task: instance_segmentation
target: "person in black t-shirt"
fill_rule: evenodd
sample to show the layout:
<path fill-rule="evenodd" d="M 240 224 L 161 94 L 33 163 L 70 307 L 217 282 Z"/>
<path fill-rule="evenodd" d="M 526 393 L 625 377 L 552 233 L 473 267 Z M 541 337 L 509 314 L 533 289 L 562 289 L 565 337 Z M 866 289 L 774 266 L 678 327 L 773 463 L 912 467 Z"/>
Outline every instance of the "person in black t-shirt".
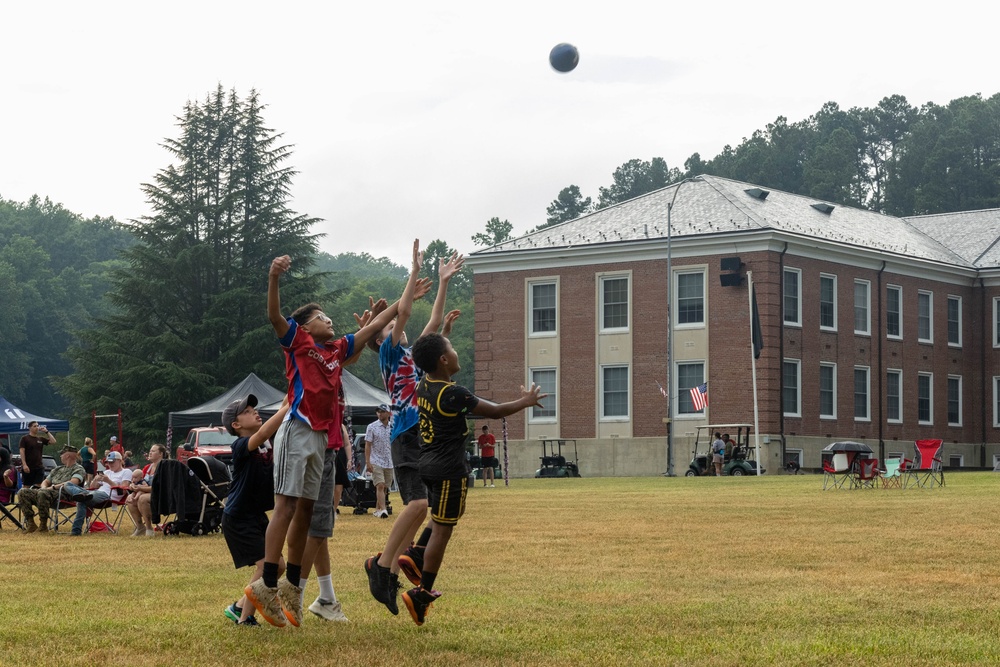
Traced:
<path fill-rule="evenodd" d="M 256 408 L 259 399 L 249 393 L 244 399 L 231 402 L 223 411 L 222 420 L 230 434 L 239 436 L 232 444 L 233 477 L 223 513 L 222 530 L 236 568 L 256 566 L 250 582 L 257 581 L 263 574 L 266 529 L 268 524 L 267 512 L 274 508 L 273 466 L 267 440 L 274 435 L 288 410 L 287 399 L 276 414 L 263 424 Z M 253 615 L 254 607 L 244 595 L 241 600 L 230 605 L 224 611 L 225 615 L 237 624 L 258 625 Z M 279 570 L 284 571 L 284 563 L 279 561 Z"/>
<path fill-rule="evenodd" d="M 428 490 L 428 503 L 431 510 L 431 525 L 425 530 L 426 542 L 419 585 L 402 595 L 411 616 L 417 625 L 422 625 L 428 608 L 441 594 L 433 586 L 454 527 L 464 512 L 468 479 L 465 444 L 468 433 L 467 414 L 476 414 L 497 420 L 531 406 L 540 406 L 540 400 L 546 397 L 534 383 L 527 389 L 521 386 L 521 396 L 513 401 L 497 404 L 476 396 L 467 389 L 452 382 L 450 378 L 461 370 L 457 354 L 448 339 L 436 332 L 420 336 L 413 346 L 414 362 L 426 373 L 417 388 L 417 400 L 421 446 L 419 472 Z"/>

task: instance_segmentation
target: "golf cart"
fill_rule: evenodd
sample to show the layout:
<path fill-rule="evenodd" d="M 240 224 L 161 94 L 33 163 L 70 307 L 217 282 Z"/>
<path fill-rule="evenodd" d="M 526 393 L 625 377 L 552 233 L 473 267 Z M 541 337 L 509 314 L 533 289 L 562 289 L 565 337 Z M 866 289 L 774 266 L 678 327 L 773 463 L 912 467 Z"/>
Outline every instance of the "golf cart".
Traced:
<path fill-rule="evenodd" d="M 559 440 L 542 440 L 543 454 L 541 458 L 542 467 L 536 471 L 535 478 L 565 477 L 581 477 L 578 467 L 578 454 L 575 440 L 557 439 Z M 562 452 L 563 446 L 572 443 L 574 450 L 574 460 L 568 462 Z"/>
<path fill-rule="evenodd" d="M 765 472 L 754 459 L 754 449 L 750 441 L 752 426 L 748 424 L 722 424 L 718 425 L 706 425 L 697 427 L 693 458 L 684 476 L 714 476 L 715 471 L 712 461 L 711 446 L 716 432 L 729 435 L 736 439 L 727 444 L 722 473 L 729 476 L 759 475 Z"/>

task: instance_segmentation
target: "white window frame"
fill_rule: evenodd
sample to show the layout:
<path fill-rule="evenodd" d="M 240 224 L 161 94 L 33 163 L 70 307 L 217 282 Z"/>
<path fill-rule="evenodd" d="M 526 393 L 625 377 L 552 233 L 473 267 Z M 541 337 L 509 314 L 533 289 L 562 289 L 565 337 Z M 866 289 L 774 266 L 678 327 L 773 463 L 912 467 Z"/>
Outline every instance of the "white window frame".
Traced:
<path fill-rule="evenodd" d="M 933 296 L 933 292 L 925 290 L 918 290 L 917 311 L 917 335 L 918 343 L 924 343 L 933 344 L 934 338 Z M 928 337 L 924 338 L 920 338 L 920 319 L 921 321 L 920 307 L 921 297 L 927 297 L 928 311 Z"/>
<path fill-rule="evenodd" d="M 903 375 L 901 369 L 893 369 L 891 368 L 886 370 L 887 377 L 886 392 L 887 408 L 886 412 L 887 416 L 887 423 L 894 424 L 899 424 L 903 423 Z M 899 393 L 896 399 L 896 407 L 899 418 L 895 419 L 888 417 L 891 398 L 888 392 L 888 375 L 898 375 L 898 383 Z"/>
<path fill-rule="evenodd" d="M 632 320 L 631 310 L 632 302 L 632 283 L 630 274 L 617 273 L 615 274 L 603 274 L 599 275 L 598 286 L 598 316 L 600 324 L 600 333 L 626 333 L 630 331 Z M 624 327 L 610 327 L 606 326 L 605 315 L 605 283 L 612 280 L 622 280 L 626 281 L 626 316 L 627 322 Z"/>
<path fill-rule="evenodd" d="M 1000 376 L 993 376 L 993 428 L 1000 428 Z"/>
<path fill-rule="evenodd" d="M 796 418 L 801 417 L 802 407 L 802 383 L 801 360 L 797 359 L 791 359 L 787 358 L 783 359 L 782 372 L 782 385 L 781 405 L 784 417 L 789 417 Z M 796 394 L 796 408 L 794 412 L 788 412 L 784 411 L 784 391 L 786 387 L 784 383 L 784 364 L 794 364 L 796 368 L 796 384 L 795 388 Z"/>
<path fill-rule="evenodd" d="M 852 394 L 853 400 L 852 402 L 855 422 L 871 422 L 871 368 L 868 366 L 855 366 L 852 378 Z M 857 374 L 859 371 L 865 373 L 865 416 L 857 416 Z"/>
<path fill-rule="evenodd" d="M 871 284 L 870 280 L 856 279 L 854 281 L 855 288 L 854 295 L 854 333 L 857 335 L 871 336 Z M 859 308 L 858 301 L 858 287 L 863 288 L 865 302 L 864 307 L 864 329 L 858 329 L 858 312 Z"/>
<path fill-rule="evenodd" d="M 903 287 L 889 284 L 887 288 L 886 326 L 887 335 L 887 339 L 896 340 L 903 340 Z M 888 333 L 888 319 L 890 312 L 888 309 L 888 295 L 889 291 L 894 291 L 898 292 L 898 307 L 899 309 L 897 313 L 899 334 L 892 334 Z"/>
<path fill-rule="evenodd" d="M 837 275 L 832 274 L 820 273 L 820 289 L 819 293 L 820 309 L 819 317 L 820 323 L 820 330 L 827 331 L 836 332 L 838 328 L 838 300 L 837 296 L 838 286 L 838 279 Z M 827 326 L 822 323 L 822 290 L 824 280 L 828 280 L 832 281 L 832 287 L 833 325 Z"/>
<path fill-rule="evenodd" d="M 673 329 L 700 329 L 705 327 L 708 314 L 708 298 L 707 273 L 704 268 L 693 269 L 675 270 L 673 280 L 673 311 L 677 316 L 673 318 Z M 701 275 L 702 281 L 702 292 L 701 296 L 702 306 L 702 321 L 681 323 L 679 319 L 680 310 L 679 305 L 680 295 L 679 284 L 681 275 L 693 275 L 696 274 Z"/>
<path fill-rule="evenodd" d="M 802 327 L 802 294 L 803 290 L 802 277 L 802 270 L 797 268 L 789 267 L 783 268 L 782 283 L 782 302 L 781 306 L 782 316 L 782 322 L 784 326 L 797 327 Z M 796 311 L 796 318 L 794 321 L 785 319 L 786 312 L 785 301 L 788 298 L 786 280 L 786 275 L 790 273 L 795 274 L 797 278 Z"/>
<path fill-rule="evenodd" d="M 559 283 L 558 279 L 550 279 L 540 279 L 530 280 L 527 282 L 528 290 L 528 305 L 527 312 L 529 337 L 535 338 L 550 337 L 555 337 L 558 335 L 560 322 L 559 309 L 560 302 L 559 291 Z M 534 331 L 534 312 L 535 308 L 534 303 L 534 287 L 539 287 L 545 285 L 552 285 L 555 289 L 555 328 L 551 331 Z"/>
<path fill-rule="evenodd" d="M 631 369 L 629 364 L 602 364 L 600 368 L 599 409 L 599 422 L 628 422 L 631 418 L 631 404 L 632 394 L 631 390 L 632 376 Z M 605 371 L 613 368 L 625 368 L 628 374 L 628 379 L 626 389 L 627 400 L 626 401 L 626 415 L 621 415 L 607 416 L 605 413 Z"/>
<path fill-rule="evenodd" d="M 993 297 L 993 348 L 1000 348 L 1000 297 Z"/>
<path fill-rule="evenodd" d="M 946 303 L 948 307 L 946 312 L 947 322 L 947 329 L 948 346 L 954 348 L 961 348 L 963 339 L 963 328 L 962 324 L 963 312 L 963 306 L 962 297 L 957 295 L 948 295 Z M 958 339 L 956 343 L 951 340 L 951 329 L 950 306 L 953 301 L 958 303 L 958 313 L 957 322 L 958 330 L 957 335 Z"/>
<path fill-rule="evenodd" d="M 702 380 L 699 384 L 707 382 L 706 373 L 706 369 L 707 363 L 703 360 L 685 360 L 674 363 L 673 380 L 673 394 L 676 398 L 677 412 L 676 417 L 680 419 L 689 418 L 705 418 L 706 410 L 687 412 L 681 412 L 681 400 L 682 392 L 689 392 L 691 387 L 683 388 L 680 387 L 680 368 L 683 366 L 691 366 L 700 365 L 702 368 Z"/>
<path fill-rule="evenodd" d="M 558 422 L 558 390 L 559 372 L 557 367 L 553 366 L 544 366 L 540 367 L 532 367 L 528 369 L 528 374 L 529 382 L 536 382 L 535 373 L 540 372 L 554 372 L 554 392 L 549 392 L 547 388 L 543 389 L 543 393 L 549 393 L 549 396 L 543 399 L 543 403 L 549 404 L 554 412 L 552 416 L 536 416 L 535 411 L 537 409 L 534 405 L 530 407 L 528 415 L 528 422 L 535 424 L 552 424 Z"/>
<path fill-rule="evenodd" d="M 963 380 L 961 375 L 949 375 L 948 380 L 946 400 L 948 405 L 948 411 L 950 414 L 951 392 L 950 393 L 952 381 L 957 381 L 958 385 L 958 422 L 951 421 L 949 413 L 947 416 L 949 426 L 961 427 L 963 424 L 964 401 L 963 400 Z"/>
<path fill-rule="evenodd" d="M 819 362 L 820 369 L 826 368 L 830 368 L 832 372 L 832 414 L 823 414 L 822 409 L 822 374 L 821 372 L 818 379 L 819 381 L 820 400 L 819 403 L 819 415 L 820 419 L 837 420 L 837 364 L 830 362 Z"/>
<path fill-rule="evenodd" d="M 934 413 L 934 396 L 933 373 L 923 372 L 919 372 L 917 384 L 917 417 L 919 425 L 933 425 Z M 929 420 L 920 420 L 919 406 L 921 398 L 920 393 L 920 384 L 921 378 L 928 378 L 928 388 L 929 392 L 928 396 Z"/>

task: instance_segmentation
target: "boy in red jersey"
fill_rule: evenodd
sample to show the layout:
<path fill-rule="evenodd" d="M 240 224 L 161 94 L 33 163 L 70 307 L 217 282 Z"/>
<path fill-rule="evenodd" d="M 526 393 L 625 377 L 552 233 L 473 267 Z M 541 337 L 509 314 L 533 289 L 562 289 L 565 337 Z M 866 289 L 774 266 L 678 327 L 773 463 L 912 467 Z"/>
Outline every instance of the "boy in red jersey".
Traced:
<path fill-rule="evenodd" d="M 395 313 L 394 307 L 383 311 L 357 332 L 335 339 L 332 322 L 315 302 L 300 307 L 286 320 L 280 311 L 279 278 L 291 268 L 291 259 L 286 255 L 274 259 L 269 270 L 267 315 L 286 354 L 287 398 L 291 408 L 275 435 L 274 460 L 275 508 L 265 535 L 265 553 L 262 577 L 245 589 L 247 597 L 270 624 L 281 627 L 288 621 L 298 628 L 302 618 L 302 599 L 300 581 L 305 544 L 312 517 L 313 505 L 319 495 L 326 448 L 341 439 L 342 408 L 339 399 L 343 364 L 389 322 Z M 278 581 L 279 561 L 287 538 L 286 577 Z"/>

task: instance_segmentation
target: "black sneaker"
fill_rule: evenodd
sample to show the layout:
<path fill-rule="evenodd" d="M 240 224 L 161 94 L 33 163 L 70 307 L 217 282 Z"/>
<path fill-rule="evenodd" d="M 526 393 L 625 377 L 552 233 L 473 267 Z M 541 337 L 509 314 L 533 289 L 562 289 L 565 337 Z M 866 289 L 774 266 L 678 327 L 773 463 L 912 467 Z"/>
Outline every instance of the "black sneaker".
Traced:
<path fill-rule="evenodd" d="M 369 583 L 369 590 L 375 600 L 383 604 L 388 605 L 389 603 L 387 598 L 389 569 L 379 566 L 377 562 L 381 554 L 377 554 L 376 556 L 370 557 L 364 562 L 364 569 L 368 577 Z"/>
<path fill-rule="evenodd" d="M 398 615 L 399 611 L 396 599 L 399 591 L 402 587 L 399 581 L 398 575 L 390 571 L 388 579 L 387 594 L 388 601 L 384 604 L 393 615 Z"/>
<path fill-rule="evenodd" d="M 260 625 L 256 619 L 254 615 L 249 616 L 243 621 L 238 622 L 237 625 L 241 626 L 256 627 Z"/>
<path fill-rule="evenodd" d="M 70 499 L 76 502 L 86 502 L 90 501 L 93 497 L 93 493 L 89 491 L 81 491 L 70 496 Z"/>
<path fill-rule="evenodd" d="M 419 586 L 402 594 L 403 600 L 409 612 L 415 623 L 419 626 L 423 624 L 426 618 L 429 613 L 429 609 L 434 601 L 442 595 L 437 591 L 428 591 Z"/>
<path fill-rule="evenodd" d="M 423 564 L 423 556 L 424 550 L 417 548 L 411 544 L 399 557 L 397 563 L 409 581 L 416 586 L 420 586 Z"/>

